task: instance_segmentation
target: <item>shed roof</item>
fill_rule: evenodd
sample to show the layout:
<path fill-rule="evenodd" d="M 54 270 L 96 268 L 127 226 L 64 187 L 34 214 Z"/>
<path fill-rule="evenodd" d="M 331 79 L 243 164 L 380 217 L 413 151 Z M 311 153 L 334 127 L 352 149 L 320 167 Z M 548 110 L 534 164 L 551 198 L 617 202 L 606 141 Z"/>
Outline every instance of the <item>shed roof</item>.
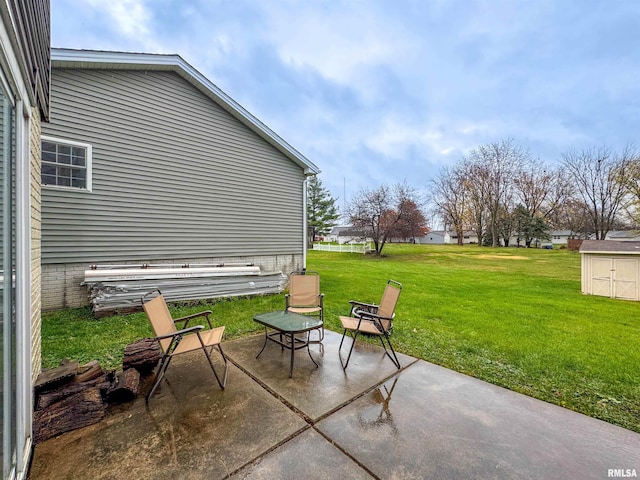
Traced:
<path fill-rule="evenodd" d="M 313 175 L 320 173 L 319 168 L 219 88 L 177 54 L 157 54 L 122 52 L 52 48 L 51 53 L 52 68 L 100 69 L 115 70 L 142 70 L 173 71 L 190 83 L 205 95 L 303 169 L 306 175 Z"/>
<path fill-rule="evenodd" d="M 629 255 L 630 254 L 640 254 L 640 242 L 636 242 L 630 241 L 626 242 L 603 240 L 584 240 L 579 250 L 581 254 L 586 253 L 613 253 Z"/>

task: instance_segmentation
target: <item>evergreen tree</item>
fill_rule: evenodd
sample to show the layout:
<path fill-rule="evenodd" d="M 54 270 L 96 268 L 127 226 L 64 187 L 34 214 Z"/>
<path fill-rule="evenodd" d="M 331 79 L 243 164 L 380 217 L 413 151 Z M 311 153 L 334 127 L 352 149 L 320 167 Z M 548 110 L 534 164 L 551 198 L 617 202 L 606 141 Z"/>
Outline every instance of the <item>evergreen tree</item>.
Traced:
<path fill-rule="evenodd" d="M 313 240 L 317 236 L 327 234 L 336 223 L 335 221 L 340 217 L 335 202 L 328 190 L 324 188 L 321 181 L 317 176 L 313 176 L 308 180 L 307 189 L 307 216 L 308 226 L 313 229 Z"/>
<path fill-rule="evenodd" d="M 518 240 L 524 240 L 527 248 L 529 248 L 533 240 L 541 241 L 550 239 L 550 229 L 549 225 L 545 223 L 543 219 L 538 216 L 534 216 L 522 205 L 517 205 L 515 213 L 515 218 L 516 228 L 518 235 Z"/>

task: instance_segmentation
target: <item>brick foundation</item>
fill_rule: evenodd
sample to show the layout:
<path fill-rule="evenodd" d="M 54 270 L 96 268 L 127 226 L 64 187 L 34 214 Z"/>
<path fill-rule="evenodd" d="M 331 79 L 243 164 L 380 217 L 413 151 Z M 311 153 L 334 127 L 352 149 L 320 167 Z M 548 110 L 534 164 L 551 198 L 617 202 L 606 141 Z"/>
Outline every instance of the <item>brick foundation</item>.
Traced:
<path fill-rule="evenodd" d="M 65 308 L 74 308 L 89 305 L 87 290 L 81 284 L 84 279 L 84 273 L 91 265 L 84 263 L 74 264 L 46 264 L 42 266 L 42 310 L 55 310 Z M 246 257 L 206 258 L 188 259 L 154 260 L 145 259 L 140 261 L 118 262 L 104 262 L 103 265 L 114 264 L 169 264 L 222 263 L 252 263 L 259 266 L 263 272 L 275 272 L 280 271 L 286 275 L 291 272 L 302 268 L 302 254 L 291 254 L 289 255 L 279 255 Z"/>

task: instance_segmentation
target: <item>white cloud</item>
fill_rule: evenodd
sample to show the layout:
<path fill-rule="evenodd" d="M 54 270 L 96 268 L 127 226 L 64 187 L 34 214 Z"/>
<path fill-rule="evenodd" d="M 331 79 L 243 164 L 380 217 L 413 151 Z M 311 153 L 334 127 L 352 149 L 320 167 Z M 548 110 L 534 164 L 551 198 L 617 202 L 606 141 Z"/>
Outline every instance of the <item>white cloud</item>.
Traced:
<path fill-rule="evenodd" d="M 427 121 L 411 124 L 401 117 L 389 116 L 384 118 L 372 128 L 365 140 L 365 144 L 373 151 L 398 161 L 405 161 L 417 156 L 432 164 L 438 165 L 452 161 L 451 155 L 456 159 L 455 155 L 466 153 L 478 144 L 478 138 L 495 129 L 487 123 L 471 124 L 467 122 L 458 122 L 451 118 L 445 118 L 440 115 Z"/>
<path fill-rule="evenodd" d="M 108 21 L 114 22 L 116 29 L 122 34 L 130 38 L 143 37 L 148 37 L 150 33 L 149 23 L 151 18 L 150 12 L 145 5 L 144 1 L 140 0 L 87 0 L 87 4 L 97 10 L 103 11 L 108 17 Z"/>
<path fill-rule="evenodd" d="M 412 49 L 411 33 L 395 23 L 391 18 L 382 16 L 371 9 L 375 6 L 362 3 L 324 3 L 302 2 L 296 4 L 296 9 L 287 4 L 271 4 L 263 12 L 267 19 L 267 27 L 264 33 L 265 40 L 273 44 L 283 62 L 295 68 L 310 67 L 327 79 L 345 85 L 355 86 L 367 83 L 368 69 L 373 67 L 394 65 L 402 61 L 403 54 Z"/>

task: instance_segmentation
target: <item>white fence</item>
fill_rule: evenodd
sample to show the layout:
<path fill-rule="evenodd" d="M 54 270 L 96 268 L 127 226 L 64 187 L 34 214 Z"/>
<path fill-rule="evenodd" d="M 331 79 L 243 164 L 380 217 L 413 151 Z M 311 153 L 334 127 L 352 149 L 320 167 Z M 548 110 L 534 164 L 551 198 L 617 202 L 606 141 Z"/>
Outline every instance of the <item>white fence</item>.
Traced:
<path fill-rule="evenodd" d="M 324 251 L 338 252 L 349 253 L 356 253 L 365 254 L 373 250 L 369 243 L 361 244 L 337 244 L 317 243 L 313 243 L 313 250 Z"/>

